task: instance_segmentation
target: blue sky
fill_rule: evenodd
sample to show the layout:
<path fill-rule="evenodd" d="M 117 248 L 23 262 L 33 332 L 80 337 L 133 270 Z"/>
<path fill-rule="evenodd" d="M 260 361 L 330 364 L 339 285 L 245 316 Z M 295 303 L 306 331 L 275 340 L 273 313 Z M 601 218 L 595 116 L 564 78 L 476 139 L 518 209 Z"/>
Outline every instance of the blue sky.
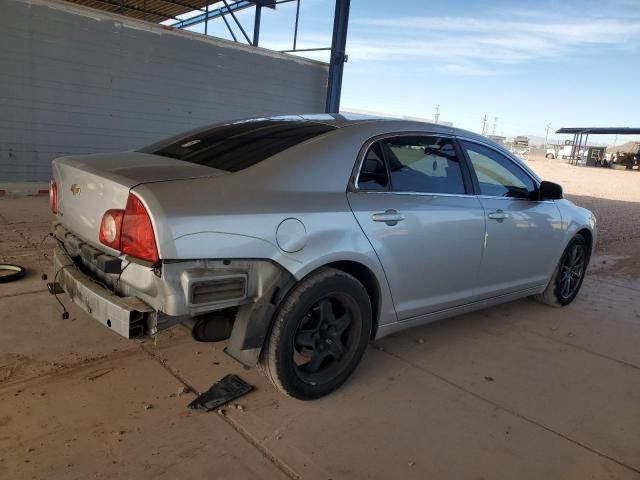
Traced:
<path fill-rule="evenodd" d="M 345 67 L 341 106 L 404 115 L 433 118 L 436 105 L 440 105 L 441 119 L 470 130 L 480 131 L 485 113 L 492 131 L 494 118 L 498 116 L 496 133 L 508 136 L 522 134 L 544 136 L 546 123 L 551 123 L 551 132 L 562 126 L 640 126 L 640 0 L 593 1 L 589 0 L 551 1 L 484 1 L 352 0 L 347 49 L 349 60 Z M 301 0 L 298 48 L 330 46 L 334 0 Z M 264 10 L 261 46 L 276 49 L 291 48 L 295 2 L 278 6 L 277 11 Z M 230 38 L 221 20 L 209 22 L 209 34 Z M 253 9 L 237 15 L 250 35 L 253 23 Z M 326 60 L 327 54 L 321 53 L 315 57 Z M 192 30 L 203 31 L 202 24 Z M 611 143 L 613 138 L 602 138 Z"/>

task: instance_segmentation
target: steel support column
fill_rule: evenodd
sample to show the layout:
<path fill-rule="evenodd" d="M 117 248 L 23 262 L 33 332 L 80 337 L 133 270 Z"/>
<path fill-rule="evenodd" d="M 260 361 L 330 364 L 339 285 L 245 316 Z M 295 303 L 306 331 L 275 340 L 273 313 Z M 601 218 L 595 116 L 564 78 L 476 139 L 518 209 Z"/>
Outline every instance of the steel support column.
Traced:
<path fill-rule="evenodd" d="M 262 9 L 261 5 L 260 5 L 256 3 L 255 10 L 254 24 L 253 41 L 253 45 L 258 47 L 259 37 L 261 17 L 261 9 Z"/>
<path fill-rule="evenodd" d="M 569 163 L 572 163 L 572 159 L 574 158 L 576 146 L 577 145 L 578 133 L 575 133 L 573 139 L 571 151 L 569 158 Z"/>
<path fill-rule="evenodd" d="M 300 0 L 297 0 L 296 9 L 295 25 L 294 30 L 293 50 L 295 51 L 297 46 L 297 40 L 298 28 L 300 9 Z"/>
<path fill-rule="evenodd" d="M 344 65 L 347 59 L 345 51 L 348 26 L 350 0 L 336 0 L 330 62 L 329 74 L 327 90 L 326 107 L 325 109 L 327 113 L 339 113 L 340 100 Z"/>

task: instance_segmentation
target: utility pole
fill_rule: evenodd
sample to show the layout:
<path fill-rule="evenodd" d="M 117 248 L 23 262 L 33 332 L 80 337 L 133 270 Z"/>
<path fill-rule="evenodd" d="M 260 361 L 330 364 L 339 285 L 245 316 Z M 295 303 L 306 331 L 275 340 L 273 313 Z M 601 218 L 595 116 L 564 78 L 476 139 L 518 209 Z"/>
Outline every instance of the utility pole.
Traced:
<path fill-rule="evenodd" d="M 483 118 L 482 131 L 481 133 L 483 136 L 486 135 L 487 131 L 487 125 L 488 123 L 487 118 L 487 114 L 485 114 Z"/>
<path fill-rule="evenodd" d="M 498 117 L 494 117 L 493 127 L 492 131 L 492 135 L 496 136 L 497 123 Z"/>
<path fill-rule="evenodd" d="M 549 122 L 546 126 L 545 131 L 545 145 L 544 143 L 545 153 L 548 146 L 548 133 L 551 126 L 551 125 Z"/>
<path fill-rule="evenodd" d="M 434 123 L 437 124 L 438 124 L 440 113 L 440 107 L 439 103 L 436 107 L 434 119 Z"/>

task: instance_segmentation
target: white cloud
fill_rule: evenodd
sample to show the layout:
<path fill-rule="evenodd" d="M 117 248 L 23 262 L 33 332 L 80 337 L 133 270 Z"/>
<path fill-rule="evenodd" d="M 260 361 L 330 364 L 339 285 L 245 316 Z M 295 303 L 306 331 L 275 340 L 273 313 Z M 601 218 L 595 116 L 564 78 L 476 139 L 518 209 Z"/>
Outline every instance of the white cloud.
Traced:
<path fill-rule="evenodd" d="M 484 11 L 482 18 L 468 16 L 408 17 L 353 19 L 348 44 L 350 59 L 357 60 L 436 59 L 444 62 L 438 69 L 455 73 L 475 75 L 495 73 L 495 68 L 501 65 L 525 62 L 530 60 L 588 53 L 589 49 L 604 45 L 617 45 L 627 47 L 638 44 L 640 40 L 640 22 L 636 14 L 619 7 L 617 16 L 595 15 L 570 16 L 561 12 L 554 13 L 523 10 L 497 13 Z"/>

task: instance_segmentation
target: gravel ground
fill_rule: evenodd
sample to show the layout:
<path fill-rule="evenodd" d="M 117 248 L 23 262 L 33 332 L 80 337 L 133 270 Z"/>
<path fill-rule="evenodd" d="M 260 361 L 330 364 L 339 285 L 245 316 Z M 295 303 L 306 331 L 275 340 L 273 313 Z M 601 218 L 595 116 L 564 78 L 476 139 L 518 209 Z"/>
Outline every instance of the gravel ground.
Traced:
<path fill-rule="evenodd" d="M 566 160 L 550 160 L 543 157 L 538 158 L 532 157 L 527 163 L 541 178 L 559 183 L 563 186 L 566 196 L 575 203 L 591 210 L 596 214 L 598 225 L 598 253 L 604 253 L 606 248 L 612 248 L 623 247 L 616 244 L 621 241 L 636 242 L 640 241 L 640 172 L 609 169 L 578 167 L 568 164 Z"/>
<path fill-rule="evenodd" d="M 579 297 L 568 308 L 553 308 L 525 299 L 405 331 L 372 343 L 354 376 L 335 394 L 316 402 L 300 402 L 280 395 L 256 369 L 246 370 L 223 353 L 225 343 L 197 344 L 186 326 L 177 325 L 154 338 L 135 342 L 116 336 L 63 297 L 71 316 L 61 321 L 59 304 L 47 293 L 40 272 L 51 270 L 50 256 L 38 255 L 38 246 L 49 227 L 50 217 L 45 197 L 0 198 L 0 257 L 27 267 L 26 278 L 0 287 L 0 479 L 173 479 L 177 478 L 300 479 L 475 479 L 640 479 L 640 260 L 635 252 L 640 244 L 640 196 L 639 173 L 574 167 L 564 162 L 533 158 L 527 162 L 543 178 L 563 184 L 568 198 L 597 212 L 600 243 Z M 199 393 L 230 372 L 239 374 L 256 389 L 241 400 L 241 408 L 229 404 L 215 415 L 191 411 L 186 406 Z"/>

